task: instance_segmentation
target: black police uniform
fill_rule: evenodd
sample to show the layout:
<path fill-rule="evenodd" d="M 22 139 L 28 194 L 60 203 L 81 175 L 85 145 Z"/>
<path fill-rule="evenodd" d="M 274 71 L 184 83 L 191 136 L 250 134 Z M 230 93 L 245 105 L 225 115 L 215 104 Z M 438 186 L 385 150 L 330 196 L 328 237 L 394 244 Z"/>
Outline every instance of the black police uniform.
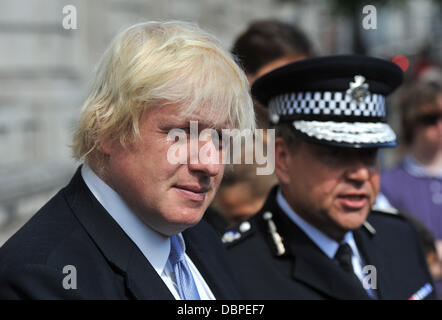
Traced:
<path fill-rule="evenodd" d="M 346 274 L 334 260 L 326 256 L 309 238 L 283 211 L 276 202 L 276 186 L 271 192 L 263 208 L 247 222 L 252 226 L 245 232 L 236 230 L 226 234 L 224 241 L 230 254 L 234 268 L 247 299 L 371 299 L 361 283 Z M 433 285 L 421 247 L 417 233 L 409 222 L 399 214 L 383 211 L 372 211 L 365 224 L 353 232 L 356 243 L 365 263 L 376 267 L 377 288 L 373 290 L 377 299 L 408 299 L 420 292 L 421 298 L 436 299 L 435 291 L 427 292 L 429 287 Z M 278 235 L 282 238 L 283 249 L 278 251 L 278 243 L 270 231 L 269 221 L 263 217 L 270 212 Z"/>
<path fill-rule="evenodd" d="M 338 261 L 326 255 L 277 204 L 275 187 L 271 192 L 263 209 L 248 222 L 247 228 L 227 232 L 222 239 L 228 248 L 239 279 L 244 289 L 246 299 L 430 299 L 436 297 L 432 281 L 417 233 L 409 221 L 398 215 L 373 210 L 362 226 L 352 232 L 363 263 L 376 267 L 375 287 L 367 291 L 354 272 L 347 272 Z M 270 121 L 274 124 L 285 122 L 289 123 L 298 136 L 309 142 L 345 148 L 374 148 L 396 146 L 396 135 L 386 122 L 386 96 L 401 84 L 403 77 L 401 69 L 391 62 L 371 57 L 349 55 L 314 58 L 300 61 L 281 67 L 258 79 L 252 87 L 252 93 L 257 100 L 268 107 Z"/>

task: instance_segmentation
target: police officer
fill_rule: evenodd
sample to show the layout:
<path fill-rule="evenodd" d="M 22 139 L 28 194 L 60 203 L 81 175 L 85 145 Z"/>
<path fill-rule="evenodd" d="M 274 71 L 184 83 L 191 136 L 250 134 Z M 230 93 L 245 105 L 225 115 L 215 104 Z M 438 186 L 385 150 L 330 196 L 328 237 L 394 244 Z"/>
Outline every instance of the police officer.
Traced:
<path fill-rule="evenodd" d="M 276 129 L 275 150 L 275 168 L 280 184 L 271 191 L 263 208 L 250 220 L 224 235 L 223 240 L 228 248 L 247 297 L 251 299 L 414 299 L 435 298 L 434 289 L 416 231 L 408 221 L 395 211 L 379 211 L 373 206 L 379 190 L 379 165 L 377 159 L 378 148 L 395 146 L 396 135 L 385 121 L 386 113 L 385 98 L 401 84 L 403 76 L 401 69 L 392 63 L 378 58 L 359 56 L 329 56 L 299 61 L 280 68 L 258 79 L 252 87 L 252 94 L 269 109 L 269 116 Z"/>

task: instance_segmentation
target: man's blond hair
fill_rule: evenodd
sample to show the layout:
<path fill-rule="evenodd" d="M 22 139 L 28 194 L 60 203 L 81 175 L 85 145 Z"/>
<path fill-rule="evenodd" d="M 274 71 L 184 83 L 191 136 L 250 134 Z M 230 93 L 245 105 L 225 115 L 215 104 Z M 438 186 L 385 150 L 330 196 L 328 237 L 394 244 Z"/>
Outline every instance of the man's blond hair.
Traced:
<path fill-rule="evenodd" d="M 215 123 L 226 123 L 233 128 L 254 130 L 255 126 L 255 119 L 252 102 L 246 77 L 227 51 L 223 49 L 217 40 L 194 24 L 176 21 L 141 23 L 128 28 L 116 36 L 100 60 L 91 91 L 82 109 L 78 127 L 74 135 L 72 146 L 74 157 L 78 159 L 85 159 L 101 167 L 104 156 L 99 149 L 99 142 L 103 139 L 119 140 L 123 146 L 130 140 L 139 136 L 139 121 L 144 111 L 151 107 L 170 103 L 182 106 L 182 116 L 188 116 L 202 110 L 206 120 Z"/>

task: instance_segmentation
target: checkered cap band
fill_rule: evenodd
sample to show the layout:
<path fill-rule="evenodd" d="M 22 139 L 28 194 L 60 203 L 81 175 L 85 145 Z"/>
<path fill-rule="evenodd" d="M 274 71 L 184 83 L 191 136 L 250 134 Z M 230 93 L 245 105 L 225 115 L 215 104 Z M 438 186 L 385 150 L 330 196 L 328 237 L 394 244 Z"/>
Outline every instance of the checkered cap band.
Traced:
<path fill-rule="evenodd" d="M 359 144 L 378 144 L 394 142 L 396 141 L 396 136 L 394 132 L 388 124 L 380 122 L 375 123 L 365 122 L 349 122 L 317 121 L 310 121 L 301 120 L 293 122 L 293 127 L 296 129 L 312 138 L 338 143 Z"/>
<path fill-rule="evenodd" d="M 270 116 L 275 115 L 282 117 L 294 117 L 298 116 L 301 120 L 303 115 L 308 116 L 341 116 L 355 117 L 367 120 L 367 118 L 382 118 L 386 116 L 385 103 L 385 99 L 384 95 L 371 93 L 366 96 L 363 102 L 352 101 L 351 97 L 344 92 L 335 92 L 326 91 L 322 92 L 304 92 L 284 94 L 276 96 L 269 101 L 269 112 Z"/>

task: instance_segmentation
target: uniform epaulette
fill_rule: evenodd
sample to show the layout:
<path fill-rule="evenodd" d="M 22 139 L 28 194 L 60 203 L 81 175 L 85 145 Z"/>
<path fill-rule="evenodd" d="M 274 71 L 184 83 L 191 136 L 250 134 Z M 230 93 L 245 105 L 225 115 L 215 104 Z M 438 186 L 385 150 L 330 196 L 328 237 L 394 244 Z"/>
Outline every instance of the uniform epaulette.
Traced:
<path fill-rule="evenodd" d="M 229 230 L 224 233 L 221 239 L 225 246 L 229 247 L 247 238 L 253 234 L 255 230 L 252 226 L 251 222 L 247 221 L 244 221 L 234 228 L 233 228 Z"/>
<path fill-rule="evenodd" d="M 399 210 L 393 207 L 385 207 L 373 206 L 370 213 L 373 214 L 377 214 L 394 216 L 400 218 L 404 218 L 403 214 L 401 214 Z M 364 229 L 369 232 L 370 235 L 373 236 L 376 234 L 376 231 L 372 224 L 367 221 L 364 221 L 363 226 Z"/>
<path fill-rule="evenodd" d="M 374 212 L 378 213 L 391 215 L 395 216 L 402 217 L 399 210 L 393 207 L 383 207 L 373 206 L 372 208 L 372 212 Z"/>

